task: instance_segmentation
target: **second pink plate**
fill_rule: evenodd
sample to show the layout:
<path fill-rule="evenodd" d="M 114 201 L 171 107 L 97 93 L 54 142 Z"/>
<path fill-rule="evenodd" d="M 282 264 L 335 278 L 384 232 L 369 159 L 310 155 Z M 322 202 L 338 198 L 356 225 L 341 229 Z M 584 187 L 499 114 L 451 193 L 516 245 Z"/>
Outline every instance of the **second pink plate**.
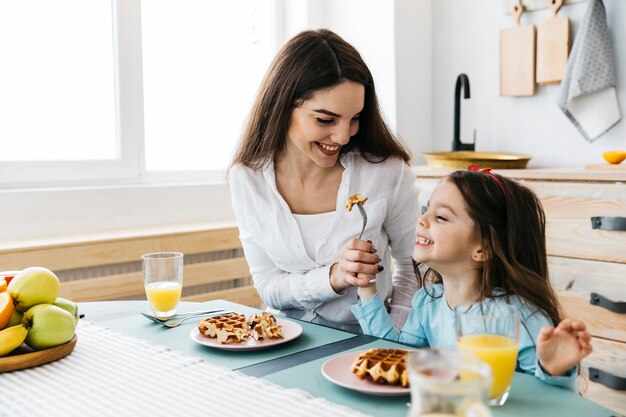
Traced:
<path fill-rule="evenodd" d="M 352 365 L 356 357 L 366 351 L 347 352 L 333 358 L 323 364 L 321 371 L 325 378 L 334 383 L 345 388 L 358 391 L 369 394 L 381 396 L 393 396 L 408 395 L 411 389 L 400 386 L 378 384 L 366 379 L 361 379 L 354 374 L 351 370 Z"/>

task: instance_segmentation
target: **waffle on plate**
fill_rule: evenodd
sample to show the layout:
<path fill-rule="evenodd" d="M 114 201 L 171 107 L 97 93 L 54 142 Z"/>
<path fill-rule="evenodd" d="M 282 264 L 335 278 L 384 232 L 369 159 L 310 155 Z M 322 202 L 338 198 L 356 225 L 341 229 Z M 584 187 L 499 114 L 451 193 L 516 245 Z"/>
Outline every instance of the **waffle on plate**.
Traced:
<path fill-rule="evenodd" d="M 215 338 L 222 344 L 245 342 L 249 337 L 253 337 L 256 341 L 260 341 L 264 339 L 275 339 L 284 337 L 282 326 L 278 325 L 276 319 L 273 315 L 264 312 L 260 314 L 247 317 L 243 314 L 235 313 L 209 317 L 198 322 L 198 329 L 200 333 L 208 337 Z"/>
<path fill-rule="evenodd" d="M 405 362 L 405 357 L 410 353 L 406 350 L 396 349 L 378 349 L 374 348 L 367 351 L 358 356 L 352 365 L 352 372 L 362 379 L 369 377 L 373 382 L 381 384 L 400 385 L 407 388 L 409 385 L 407 368 Z"/>

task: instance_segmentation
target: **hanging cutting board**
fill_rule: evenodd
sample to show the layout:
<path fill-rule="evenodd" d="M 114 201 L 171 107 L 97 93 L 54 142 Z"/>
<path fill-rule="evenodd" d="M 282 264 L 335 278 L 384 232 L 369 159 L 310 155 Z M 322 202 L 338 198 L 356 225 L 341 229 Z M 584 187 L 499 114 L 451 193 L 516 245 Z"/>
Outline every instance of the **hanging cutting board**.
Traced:
<path fill-rule="evenodd" d="M 549 7 L 552 9 L 552 17 L 540 23 L 537 28 L 537 57 L 536 80 L 538 84 L 545 85 L 559 84 L 565 72 L 570 48 L 570 22 L 568 18 L 556 16 L 559 10 L 563 4 L 563 0 L 548 0 Z"/>
<path fill-rule="evenodd" d="M 520 19 L 523 12 L 523 7 L 520 3 L 513 6 L 513 13 L 515 20 L 515 25 L 510 28 L 502 29 L 500 33 L 500 96 L 531 96 L 535 94 L 535 49 L 536 31 L 534 25 L 528 25 L 524 26 L 520 25 Z"/>

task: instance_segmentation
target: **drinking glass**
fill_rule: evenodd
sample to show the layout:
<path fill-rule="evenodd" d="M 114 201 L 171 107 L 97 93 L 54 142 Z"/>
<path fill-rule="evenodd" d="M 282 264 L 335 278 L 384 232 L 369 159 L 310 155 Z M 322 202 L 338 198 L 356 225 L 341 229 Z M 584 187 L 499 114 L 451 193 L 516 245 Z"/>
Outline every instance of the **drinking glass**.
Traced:
<path fill-rule="evenodd" d="M 174 252 L 161 252 L 142 255 L 142 262 L 144 278 L 144 285 L 146 292 L 147 298 L 155 317 L 165 319 L 172 317 L 174 315 L 181 296 L 183 275 L 183 254 Z"/>
<path fill-rule="evenodd" d="M 455 310 L 457 346 L 460 350 L 472 352 L 485 362 L 490 365 L 492 369 L 493 381 L 491 387 L 488 404 L 492 406 L 502 406 L 507 400 L 517 361 L 520 319 L 518 311 L 510 304 L 497 305 L 487 315 L 480 311 L 467 311 L 467 307 L 459 306 Z"/>
<path fill-rule="evenodd" d="M 449 349 L 423 349 L 408 353 L 407 362 L 411 394 L 411 406 L 407 417 L 492 417 L 491 413 L 485 402 L 488 396 L 491 382 L 491 368 L 470 352 L 460 351 Z"/>

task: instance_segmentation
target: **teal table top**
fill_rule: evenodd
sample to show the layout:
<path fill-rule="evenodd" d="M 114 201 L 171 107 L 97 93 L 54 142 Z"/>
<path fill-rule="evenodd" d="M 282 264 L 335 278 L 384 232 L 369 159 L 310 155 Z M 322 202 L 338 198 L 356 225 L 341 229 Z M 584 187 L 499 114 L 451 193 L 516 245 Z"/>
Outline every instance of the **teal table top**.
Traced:
<path fill-rule="evenodd" d="M 264 377 L 277 384 L 287 388 L 297 388 L 308 392 L 317 397 L 323 397 L 331 401 L 374 416 L 389 417 L 405 417 L 408 411 L 407 405 L 410 401 L 410 396 L 386 397 L 368 395 L 336 385 L 328 380 L 322 375 L 321 368 L 334 355 L 296 366 Z M 567 390 L 551 386 L 542 382 L 533 376 L 521 373 L 516 373 L 514 379 L 510 396 L 504 406 L 491 408 L 494 417 L 524 416 L 559 417 L 563 416 L 572 417 L 579 416 L 584 417 L 601 416 L 608 417 L 614 414 L 610 410 L 606 409 Z M 350 349 L 350 351 L 366 350 L 372 348 L 387 348 L 406 349 L 406 346 L 383 340 L 378 341 Z"/>
<path fill-rule="evenodd" d="M 304 390 L 316 397 L 323 397 L 333 402 L 373 416 L 404 417 L 408 413 L 407 403 L 411 400 L 409 395 L 393 397 L 374 396 L 341 387 L 327 380 L 321 373 L 322 366 L 329 359 L 348 351 L 365 350 L 371 348 L 407 348 L 403 345 L 381 339 L 375 340 L 368 336 L 360 336 L 334 329 L 305 322 L 297 321 L 303 328 L 303 333 L 298 339 L 269 349 L 246 351 L 227 351 L 200 345 L 192 340 L 189 335 L 197 321 L 193 320 L 176 328 L 166 328 L 141 316 L 140 312 L 150 313 L 147 301 L 84 302 L 79 304 L 80 313 L 85 315 L 84 319 L 93 321 L 102 326 L 158 344 L 165 345 L 175 350 L 203 358 L 208 362 L 239 370 L 250 375 L 259 376 L 284 387 Z M 491 409 L 494 417 L 533 416 L 549 417 L 556 416 L 580 417 L 599 416 L 609 417 L 615 413 L 577 395 L 570 391 L 548 385 L 529 375 L 516 372 L 508 401 L 504 406 Z M 259 310 L 222 300 L 214 300 L 204 303 L 180 303 L 179 312 L 218 308 L 239 312 L 247 315 L 255 313 Z"/>
<path fill-rule="evenodd" d="M 157 323 L 150 321 L 139 314 L 140 312 L 151 313 L 147 301 L 115 301 L 113 302 L 103 302 L 81 303 L 79 307 L 80 313 L 85 315 L 84 320 L 93 320 L 98 324 L 126 334 L 134 336 L 154 343 L 168 346 L 175 350 L 195 356 L 201 357 L 207 361 L 232 369 L 244 367 L 346 339 L 355 337 L 355 335 L 347 332 L 298 321 L 303 328 L 303 334 L 295 340 L 269 349 L 242 351 L 230 351 L 217 349 L 201 345 L 193 341 L 190 337 L 190 333 L 199 320 L 190 320 L 175 328 L 167 328 Z M 229 311 L 235 311 L 248 315 L 260 312 L 260 310 L 222 300 L 216 300 L 204 303 L 182 303 L 178 312 L 195 311 L 217 308 L 223 308 Z"/>

